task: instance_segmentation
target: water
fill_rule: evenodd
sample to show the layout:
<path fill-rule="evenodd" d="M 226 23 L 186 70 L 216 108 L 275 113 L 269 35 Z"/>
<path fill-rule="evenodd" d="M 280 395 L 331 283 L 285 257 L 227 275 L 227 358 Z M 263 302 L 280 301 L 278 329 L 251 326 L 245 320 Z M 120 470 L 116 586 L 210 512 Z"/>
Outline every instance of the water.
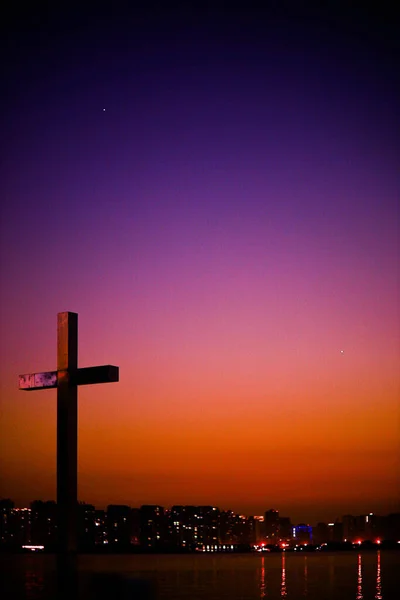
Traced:
<path fill-rule="evenodd" d="M 79 588 L 78 598 L 83 600 L 129 598 L 149 598 L 156 600 L 279 600 L 390 600 L 400 597 L 400 553 L 379 551 L 366 553 L 298 554 L 190 555 L 83 555 L 78 557 Z M 55 556 L 33 553 L 32 555 L 0 555 L 0 597 L 6 600 L 34 600 L 55 598 Z"/>

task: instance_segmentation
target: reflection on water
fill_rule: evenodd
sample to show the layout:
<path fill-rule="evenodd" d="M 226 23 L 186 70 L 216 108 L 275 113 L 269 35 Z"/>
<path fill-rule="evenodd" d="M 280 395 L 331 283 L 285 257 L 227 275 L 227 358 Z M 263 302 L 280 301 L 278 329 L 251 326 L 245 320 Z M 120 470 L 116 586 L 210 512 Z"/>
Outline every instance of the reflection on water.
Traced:
<path fill-rule="evenodd" d="M 382 596 L 381 575 L 381 554 L 380 549 L 377 553 L 377 565 L 376 584 L 376 588 L 375 599 L 378 600 L 382 600 Z"/>
<path fill-rule="evenodd" d="M 260 591 L 260 598 L 264 598 L 267 596 L 266 587 L 265 566 L 265 558 L 263 555 L 261 558 L 261 570 Z"/>
<path fill-rule="evenodd" d="M 304 596 L 307 597 L 308 593 L 308 573 L 307 556 L 305 556 L 304 559 Z"/>
<path fill-rule="evenodd" d="M 283 598 L 287 596 L 286 583 L 286 556 L 285 552 L 282 552 L 282 569 L 281 590 L 281 597 Z"/>
<path fill-rule="evenodd" d="M 357 591 L 356 600 L 362 600 L 363 598 L 362 585 L 362 558 L 361 554 L 358 554 L 358 559 L 357 580 Z"/>
<path fill-rule="evenodd" d="M 334 566 L 333 557 L 329 557 L 329 585 L 331 592 L 332 592 L 335 582 L 335 570 Z"/>
<path fill-rule="evenodd" d="M 382 551 L 376 552 L 337 553 L 333 554 L 311 553 L 302 556 L 294 553 L 220 556 L 118 555 L 100 556 L 80 555 L 78 562 L 78 593 L 67 600 L 113 600 L 123 593 L 130 597 L 154 600 L 257 600 L 372 600 L 392 600 L 396 598 L 399 554 Z M 0 557 L 0 598 L 6 600 L 55 600 L 57 579 L 55 573 L 56 561 L 54 556 L 4 556 Z"/>
<path fill-rule="evenodd" d="M 44 581 L 42 577 L 30 569 L 25 571 L 25 581 L 24 585 L 25 589 L 25 593 L 27 597 L 32 599 L 39 598 L 43 595 Z"/>

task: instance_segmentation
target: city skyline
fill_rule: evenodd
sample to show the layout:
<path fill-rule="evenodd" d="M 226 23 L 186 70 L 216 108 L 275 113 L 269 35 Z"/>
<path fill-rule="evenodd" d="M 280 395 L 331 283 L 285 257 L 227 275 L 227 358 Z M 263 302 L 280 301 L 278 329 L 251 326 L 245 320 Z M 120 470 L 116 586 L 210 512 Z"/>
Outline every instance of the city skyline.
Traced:
<path fill-rule="evenodd" d="M 79 499 L 78 504 L 85 506 L 93 506 L 97 510 L 107 512 L 107 507 L 127 507 L 130 509 L 137 510 L 143 507 L 149 506 L 153 507 L 158 506 L 169 513 L 173 507 L 194 507 L 198 506 L 209 507 L 215 507 L 218 511 L 225 512 L 231 512 L 238 516 L 242 515 L 247 518 L 251 517 L 264 519 L 266 513 L 276 512 L 279 518 L 285 519 L 289 518 L 292 524 L 306 524 L 314 527 L 319 523 L 331 523 L 340 521 L 346 516 L 369 515 L 382 516 L 386 516 L 390 514 L 400 514 L 400 509 L 389 511 L 380 511 L 369 510 L 358 512 L 353 512 L 350 510 L 345 510 L 334 515 L 325 515 L 325 518 L 312 519 L 302 518 L 300 513 L 295 519 L 290 512 L 281 510 L 275 507 L 263 508 L 258 511 L 235 510 L 236 507 L 231 505 L 223 506 L 213 503 L 207 502 L 201 503 L 195 502 L 188 504 L 184 502 L 174 502 L 168 505 L 156 502 L 138 503 L 134 504 L 127 502 L 109 502 L 100 506 L 86 500 Z M 31 504 L 37 502 L 52 503 L 56 504 L 55 500 L 51 498 L 38 497 L 25 503 L 16 503 L 14 499 L 9 496 L 0 497 L 0 502 L 11 501 L 16 509 L 23 510 L 30 508 Z"/>
<path fill-rule="evenodd" d="M 110 504 L 104 511 L 81 501 L 77 507 L 77 550 L 131 550 L 176 551 L 182 550 L 197 551 L 226 550 L 229 543 L 228 550 L 246 551 L 245 546 L 248 550 L 269 551 L 267 547 L 282 551 L 291 550 L 323 550 L 329 543 L 336 550 L 354 549 L 371 543 L 382 548 L 398 549 L 400 542 L 400 513 L 378 515 L 371 512 L 365 515 L 346 514 L 332 521 L 321 521 L 312 525 L 303 520 L 299 523 L 289 516 L 282 516 L 277 509 L 264 510 L 262 515 L 245 515 L 211 505 L 174 505 L 168 508 L 158 505 L 144 505 L 137 507 Z M 56 502 L 37 500 L 31 502 L 29 507 L 17 508 L 11 499 L 0 499 L 0 549 L 7 550 L 35 549 L 39 548 L 52 551 L 57 543 L 58 535 L 57 517 L 58 509 Z"/>
<path fill-rule="evenodd" d="M 328 514 L 396 513 L 400 500 L 399 369 L 400 327 L 398 159 L 399 154 L 398 71 L 393 51 L 395 40 L 392 22 L 366 13 L 299 15 L 276 7 L 260 12 L 227 10 L 135 8 L 125 16 L 114 12 L 33 7 L 6 23 L 4 85 L 8 92 L 0 97 L 2 118 L 0 241 L 0 496 L 9 495 L 22 503 L 33 497 L 56 497 L 56 393 L 52 390 L 23 394 L 17 390 L 17 375 L 56 369 L 55 322 L 58 311 L 74 311 L 80 315 L 79 367 L 107 364 L 120 366 L 118 386 L 87 386 L 79 392 L 79 495 L 95 505 L 126 504 L 210 502 L 254 515 L 267 503 L 311 523 Z"/>

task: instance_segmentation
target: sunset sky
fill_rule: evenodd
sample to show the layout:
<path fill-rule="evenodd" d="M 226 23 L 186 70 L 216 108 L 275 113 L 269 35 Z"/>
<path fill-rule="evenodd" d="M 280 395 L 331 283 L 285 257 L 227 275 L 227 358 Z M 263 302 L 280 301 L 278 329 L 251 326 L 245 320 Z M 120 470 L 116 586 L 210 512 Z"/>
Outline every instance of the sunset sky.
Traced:
<path fill-rule="evenodd" d="M 56 313 L 67 310 L 79 313 L 79 366 L 114 364 L 120 367 L 120 383 L 82 388 L 79 392 L 79 498 L 103 508 L 106 504 L 211 504 L 254 515 L 272 507 L 298 521 L 329 520 L 345 513 L 400 511 L 400 262 L 398 74 L 391 49 L 391 30 L 364 28 L 362 19 L 305 18 L 271 11 L 263 14 L 163 12 L 155 10 L 133 14 L 53 13 L 35 25 L 31 14 L 10 21 L 5 70 L 6 95 L 1 99 L 0 228 L 0 497 L 12 497 L 19 507 L 36 498 L 55 499 L 56 391 L 50 390 L 27 394 L 17 391 L 19 373 L 56 369 Z"/>

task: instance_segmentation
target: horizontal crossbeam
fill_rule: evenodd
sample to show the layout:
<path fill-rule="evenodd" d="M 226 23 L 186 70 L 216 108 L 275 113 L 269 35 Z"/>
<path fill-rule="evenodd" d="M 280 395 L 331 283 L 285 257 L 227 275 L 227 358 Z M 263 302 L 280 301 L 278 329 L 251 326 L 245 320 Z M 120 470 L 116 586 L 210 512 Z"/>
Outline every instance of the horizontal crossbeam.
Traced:
<path fill-rule="evenodd" d="M 119 381 L 119 367 L 111 365 L 103 365 L 94 367 L 81 368 L 77 370 L 74 376 L 71 376 L 71 383 L 77 385 L 89 385 L 93 384 L 117 382 Z"/>
<path fill-rule="evenodd" d="M 19 389 L 25 391 L 36 390 L 46 388 L 57 388 L 57 371 L 50 372 L 36 373 L 20 375 L 19 378 Z"/>
<path fill-rule="evenodd" d="M 112 365 L 101 365 L 103 366 L 81 368 L 69 374 L 69 383 L 72 385 L 89 385 L 93 384 L 119 382 L 119 368 Z M 19 376 L 19 389 L 23 391 L 33 391 L 43 389 L 49 389 L 58 387 L 59 374 L 65 376 L 66 371 L 53 371 L 49 372 L 25 374 Z"/>

